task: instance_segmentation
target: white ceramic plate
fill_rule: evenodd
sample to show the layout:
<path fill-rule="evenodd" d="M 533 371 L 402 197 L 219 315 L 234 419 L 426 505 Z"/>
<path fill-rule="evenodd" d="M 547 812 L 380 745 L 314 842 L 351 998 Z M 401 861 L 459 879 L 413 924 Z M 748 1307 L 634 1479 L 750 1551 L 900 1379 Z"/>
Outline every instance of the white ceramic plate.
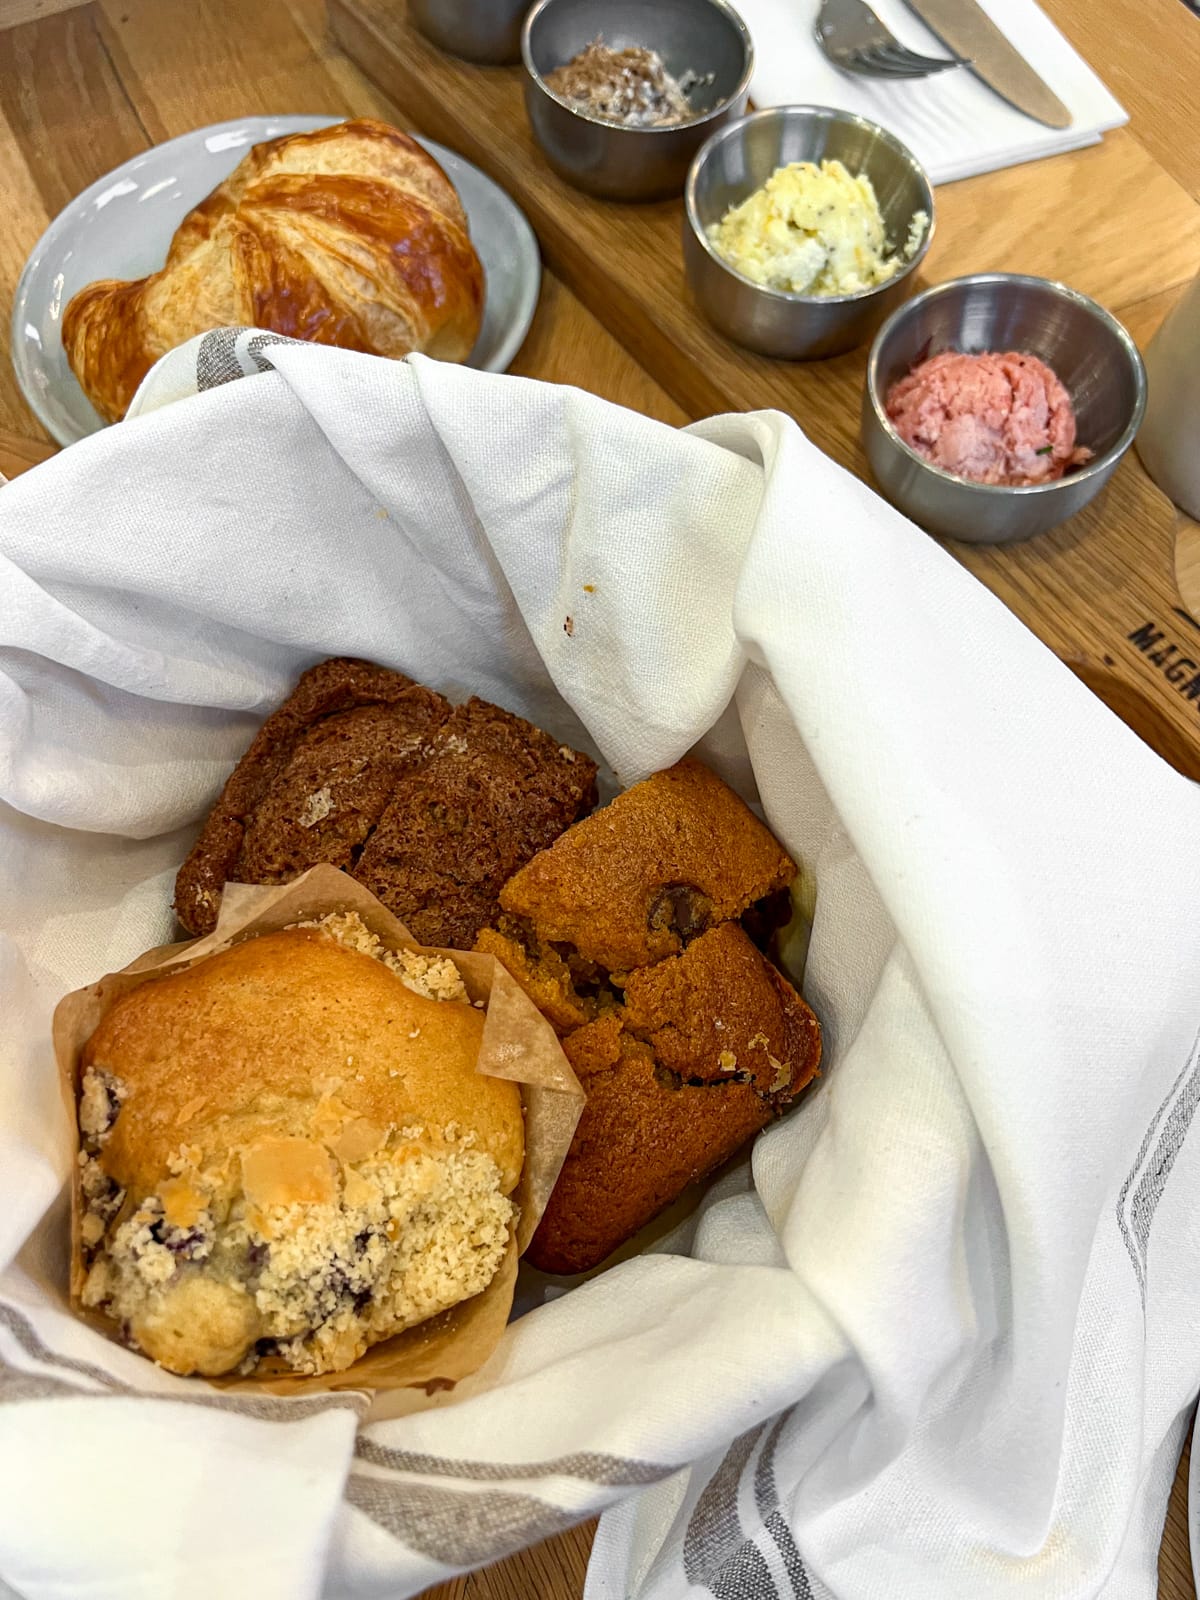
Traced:
<path fill-rule="evenodd" d="M 12 314 L 12 360 L 20 387 L 33 412 L 59 444 L 71 443 L 105 426 L 80 389 L 67 361 L 60 338 L 60 313 L 78 289 L 99 278 L 136 279 L 162 267 L 170 241 L 182 218 L 232 171 L 250 145 L 285 134 L 315 129 L 340 119 L 325 116 L 253 117 L 201 128 L 150 149 L 93 184 L 56 217 L 31 254 L 19 280 Z M 460 195 L 486 276 L 486 302 L 483 326 L 467 364 L 489 371 L 505 371 L 521 345 L 534 314 L 540 290 L 541 268 L 536 239 L 523 213 L 500 187 L 467 160 L 433 142 L 418 140 L 439 161 Z"/>

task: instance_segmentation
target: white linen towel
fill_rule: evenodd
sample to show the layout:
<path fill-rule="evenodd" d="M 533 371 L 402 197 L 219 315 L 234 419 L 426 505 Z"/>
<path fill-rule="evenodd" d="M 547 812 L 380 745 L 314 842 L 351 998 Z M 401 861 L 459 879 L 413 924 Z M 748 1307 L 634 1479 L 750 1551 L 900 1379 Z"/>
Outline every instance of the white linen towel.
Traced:
<path fill-rule="evenodd" d="M 139 417 L 79 444 L 0 491 L 0 1577 L 26 1600 L 393 1600 L 604 1509 L 587 1599 L 1150 1600 L 1166 1499 L 1199 1369 L 1200 1139 L 1189 1129 L 1200 1092 L 1199 791 L 1159 760 L 948 554 L 825 458 L 780 414 L 715 418 L 680 433 L 572 390 L 413 360 L 403 364 L 225 330 L 174 356 L 149 381 Z M 593 747 L 629 783 L 697 746 L 752 798 L 819 882 L 806 989 L 827 1030 L 821 1081 L 708 1199 L 688 1244 L 629 1261 L 518 1319 L 483 1372 L 434 1402 L 244 1399 L 172 1377 L 79 1324 L 63 1309 L 65 1132 L 47 1030 L 58 995 L 169 936 L 172 874 L 232 762 L 302 667 L 331 652 L 357 652 L 455 692 L 478 691 Z M 145 415 L 154 394 L 201 384 L 208 391 Z"/>
<path fill-rule="evenodd" d="M 891 82 L 848 74 L 833 66 L 818 48 L 813 32 L 820 0 L 737 0 L 737 6 L 752 34 L 757 58 L 751 94 L 757 106 L 802 103 L 831 105 L 857 113 L 884 126 L 912 150 L 934 183 L 947 182 L 1099 142 L 1102 133 L 1128 121 L 1127 112 L 1033 0 L 978 0 L 982 8 L 1072 113 L 1073 124 L 1065 130 L 1050 129 L 1009 106 L 969 71 L 955 69 L 924 79 Z M 872 7 L 903 44 L 925 55 L 947 55 L 946 48 L 901 0 L 872 0 Z"/>

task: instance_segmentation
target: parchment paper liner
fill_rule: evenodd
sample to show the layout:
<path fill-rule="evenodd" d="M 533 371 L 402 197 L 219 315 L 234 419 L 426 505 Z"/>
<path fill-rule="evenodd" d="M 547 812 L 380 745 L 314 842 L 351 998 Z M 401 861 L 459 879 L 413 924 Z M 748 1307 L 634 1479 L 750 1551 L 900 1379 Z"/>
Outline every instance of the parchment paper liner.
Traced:
<path fill-rule="evenodd" d="M 74 1141 L 73 1156 L 78 1152 L 77 1099 L 81 1048 L 117 999 L 149 980 L 181 970 L 244 939 L 337 911 L 354 911 L 387 946 L 452 957 L 472 1000 L 485 1000 L 486 1018 L 478 1065 L 479 1072 L 520 1083 L 525 1113 L 525 1165 L 513 1196 L 521 1211 L 512 1248 L 492 1283 L 479 1295 L 370 1349 L 346 1371 L 309 1378 L 286 1372 L 207 1380 L 227 1389 L 282 1394 L 365 1388 L 381 1390 L 450 1384 L 481 1368 L 496 1347 L 511 1312 L 518 1258 L 532 1237 L 568 1149 L 585 1097 L 550 1026 L 493 956 L 420 946 L 370 890 L 331 866 L 321 864 L 286 886 L 226 885 L 217 926 L 211 936 L 149 950 L 125 968 L 63 998 L 54 1014 L 53 1041 Z M 84 1277 L 80 1235 L 82 1200 L 78 1163 L 73 1159 L 70 1296 L 73 1311 L 108 1338 L 116 1340 L 112 1321 L 80 1305 Z"/>

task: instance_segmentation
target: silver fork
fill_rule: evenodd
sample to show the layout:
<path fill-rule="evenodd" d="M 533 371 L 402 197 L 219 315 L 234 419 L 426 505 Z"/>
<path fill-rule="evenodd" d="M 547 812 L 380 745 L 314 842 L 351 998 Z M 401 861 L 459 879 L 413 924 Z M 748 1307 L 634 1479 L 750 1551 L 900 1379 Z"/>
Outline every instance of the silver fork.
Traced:
<path fill-rule="evenodd" d="M 898 41 L 864 0 L 822 0 L 814 31 L 818 45 L 835 66 L 852 73 L 883 78 L 922 78 L 948 69 L 972 64 L 966 59 L 955 55 L 948 57 L 928 57 L 912 51 Z"/>

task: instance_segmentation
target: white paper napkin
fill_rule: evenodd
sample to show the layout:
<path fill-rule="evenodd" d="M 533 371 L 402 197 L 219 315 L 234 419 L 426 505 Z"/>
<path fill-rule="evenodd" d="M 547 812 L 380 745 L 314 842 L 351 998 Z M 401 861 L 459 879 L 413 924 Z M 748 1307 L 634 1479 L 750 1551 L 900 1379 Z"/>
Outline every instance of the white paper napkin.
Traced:
<path fill-rule="evenodd" d="M 1200 1052 L 1200 789 L 1168 768 L 963 568 L 820 452 L 781 414 L 715 418 L 680 433 L 572 390 L 413 360 L 403 364 L 225 330 L 170 358 L 143 397 L 222 384 L 86 440 L 0 491 L 0 1576 L 27 1600 L 394 1600 L 604 1510 L 588 1600 L 1151 1600 L 1167 1493 L 1200 1369 Z M 302 667 L 333 652 L 361 653 L 459 694 L 476 690 L 593 747 L 629 782 L 696 745 L 751 796 L 819 883 L 806 989 L 827 1030 L 822 1079 L 710 1196 L 686 1246 L 632 1260 L 522 1316 L 482 1373 L 429 1403 L 250 1400 L 165 1374 L 63 1311 L 65 1131 L 47 1029 L 57 996 L 169 937 L 172 875 L 230 766 Z"/>
<path fill-rule="evenodd" d="M 751 93 L 758 106 L 798 103 L 830 105 L 856 112 L 886 127 L 911 149 L 936 184 L 1098 143 L 1102 133 L 1129 120 L 1124 109 L 1033 0 L 979 0 L 984 10 L 1071 111 L 1074 125 L 1060 132 L 1041 125 L 1002 101 L 970 72 L 955 69 L 923 80 L 888 82 L 849 75 L 834 67 L 820 51 L 813 34 L 819 0 L 736 0 L 755 42 L 756 68 Z M 902 43 L 925 55 L 945 55 L 948 51 L 901 0 L 872 0 L 873 8 Z"/>

